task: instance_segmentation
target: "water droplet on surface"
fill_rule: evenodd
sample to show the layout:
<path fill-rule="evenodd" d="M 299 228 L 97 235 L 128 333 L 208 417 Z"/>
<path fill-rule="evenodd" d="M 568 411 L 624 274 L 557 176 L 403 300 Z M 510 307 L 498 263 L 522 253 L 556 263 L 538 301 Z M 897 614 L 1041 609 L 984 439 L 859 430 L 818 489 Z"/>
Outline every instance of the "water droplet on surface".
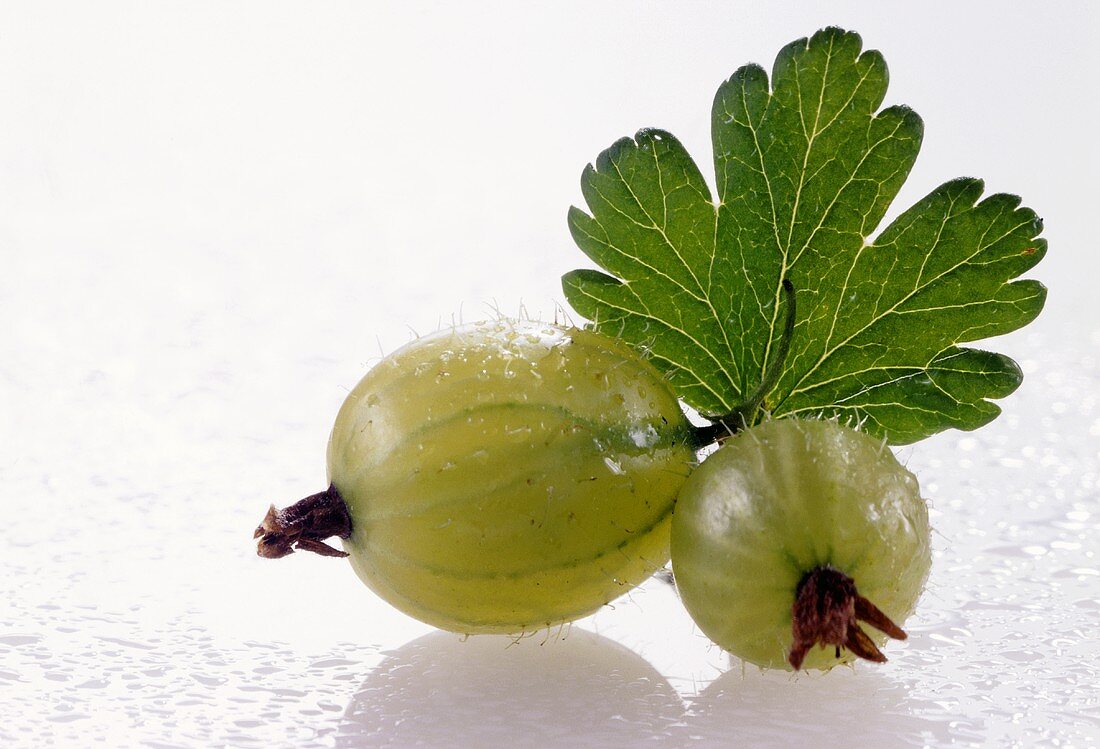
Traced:
<path fill-rule="evenodd" d="M 526 425 L 512 426 L 505 425 L 504 432 L 506 435 L 519 441 L 524 441 L 530 438 L 532 431 L 531 427 Z"/>
<path fill-rule="evenodd" d="M 604 457 L 604 463 L 614 475 L 624 475 L 625 472 L 620 463 L 609 457 Z"/>
<path fill-rule="evenodd" d="M 653 425 L 647 425 L 643 428 L 635 428 L 630 433 L 630 437 L 635 446 L 642 448 L 649 448 L 656 444 L 659 440 L 659 434 Z"/>

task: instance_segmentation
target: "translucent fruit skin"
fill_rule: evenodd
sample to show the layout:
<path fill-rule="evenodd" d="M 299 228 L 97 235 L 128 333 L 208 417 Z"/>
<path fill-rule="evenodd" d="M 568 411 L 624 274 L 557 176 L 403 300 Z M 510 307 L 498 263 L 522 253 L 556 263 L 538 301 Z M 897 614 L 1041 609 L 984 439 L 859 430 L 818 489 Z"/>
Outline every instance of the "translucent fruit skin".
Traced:
<path fill-rule="evenodd" d="M 623 344 L 596 333 L 533 322 L 497 321 L 461 327 L 417 340 L 379 363 L 352 391 L 338 414 L 328 449 L 328 476 L 348 505 L 354 532 L 343 544 L 359 577 L 384 599 L 411 616 L 438 627 L 464 633 L 519 633 L 579 618 L 624 593 L 667 562 L 670 519 L 675 498 L 694 463 L 688 425 L 676 399 L 656 369 Z"/>
<path fill-rule="evenodd" d="M 735 656 L 764 667 L 791 669 L 786 660 L 792 642 L 791 609 L 797 587 L 804 575 L 819 565 L 830 565 L 854 579 L 859 592 L 900 626 L 913 611 L 931 566 L 929 514 L 914 476 L 898 463 L 890 449 L 877 440 L 831 421 L 783 419 L 765 423 L 732 437 L 694 472 L 681 492 L 673 519 L 671 550 L 675 578 L 685 606 L 704 634 Z M 838 659 L 833 648 L 815 647 L 807 654 L 802 668 L 826 669 L 854 658 L 844 649 Z M 887 637 L 865 623 L 860 625 L 880 647 Z"/>

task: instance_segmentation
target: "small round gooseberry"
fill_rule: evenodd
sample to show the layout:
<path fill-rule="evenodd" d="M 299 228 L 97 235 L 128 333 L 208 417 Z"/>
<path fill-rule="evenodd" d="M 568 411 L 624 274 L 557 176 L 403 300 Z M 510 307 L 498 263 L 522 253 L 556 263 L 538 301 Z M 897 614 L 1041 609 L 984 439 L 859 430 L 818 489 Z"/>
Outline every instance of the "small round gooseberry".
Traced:
<path fill-rule="evenodd" d="M 930 570 L 930 530 L 927 507 L 914 476 L 900 465 L 888 447 L 866 435 L 832 421 L 788 419 L 770 421 L 732 436 L 696 469 L 681 491 L 673 520 L 671 551 L 674 576 L 683 601 L 698 626 L 709 638 L 734 655 L 763 667 L 826 669 L 858 657 L 884 662 L 880 647 L 888 637 L 905 638 L 899 625 L 912 613 Z M 865 631 L 856 620 L 871 625 Z"/>

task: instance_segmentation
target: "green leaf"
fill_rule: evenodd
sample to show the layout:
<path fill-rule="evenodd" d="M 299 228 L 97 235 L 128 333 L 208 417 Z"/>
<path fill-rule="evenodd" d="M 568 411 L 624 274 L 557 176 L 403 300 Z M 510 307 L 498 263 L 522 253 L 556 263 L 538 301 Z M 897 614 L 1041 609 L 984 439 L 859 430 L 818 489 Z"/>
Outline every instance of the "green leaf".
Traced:
<path fill-rule="evenodd" d="M 1014 196 L 998 194 L 983 199 L 979 180 L 961 178 L 942 185 L 874 237 L 879 223 L 910 171 L 921 145 L 921 119 L 906 107 L 879 108 L 887 90 L 887 68 L 879 52 L 862 50 L 859 35 L 830 27 L 787 46 L 778 54 L 771 80 L 759 65 L 744 66 L 718 88 L 711 115 L 718 202 L 683 146 L 668 132 L 648 129 L 616 142 L 582 173 L 582 191 L 590 213 L 571 208 L 568 222 L 577 245 L 606 272 L 576 269 L 562 279 L 570 304 L 598 329 L 642 348 L 665 373 L 686 403 L 713 419 L 734 412 L 762 381 L 779 347 L 784 321 L 783 278 L 794 283 L 797 315 L 790 349 L 778 380 L 762 405 L 773 415 L 839 416 L 900 445 L 948 428 L 974 429 L 1000 413 L 988 399 L 1008 396 L 1022 381 L 1018 366 L 1006 357 L 957 345 L 1012 331 L 1032 321 L 1044 305 L 1045 289 L 1036 281 L 1013 281 L 1045 255 L 1041 221 Z"/>

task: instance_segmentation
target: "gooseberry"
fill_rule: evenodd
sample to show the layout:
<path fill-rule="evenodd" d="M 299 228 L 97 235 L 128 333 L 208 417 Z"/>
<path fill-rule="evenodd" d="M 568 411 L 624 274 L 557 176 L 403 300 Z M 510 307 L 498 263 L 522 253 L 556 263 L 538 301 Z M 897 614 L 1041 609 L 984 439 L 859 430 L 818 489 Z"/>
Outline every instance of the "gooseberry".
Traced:
<path fill-rule="evenodd" d="M 763 667 L 827 669 L 858 657 L 884 662 L 880 648 L 888 637 L 905 638 L 900 625 L 913 612 L 931 565 L 928 511 L 916 480 L 883 443 L 834 421 L 789 419 L 771 420 L 730 437 L 695 470 L 682 489 L 673 520 L 670 549 L 675 580 L 685 606 L 703 633 L 731 654 Z"/>
<path fill-rule="evenodd" d="M 356 574 L 376 593 L 407 614 L 440 628 L 467 633 L 520 633 L 585 616 L 637 585 L 667 562 L 673 501 L 695 461 L 690 427 L 674 395 L 658 371 L 629 346 L 598 333 L 542 323 L 503 320 L 459 327 L 417 340 L 378 363 L 352 390 L 338 413 L 328 446 L 329 489 L 283 511 L 272 509 L 256 532 L 261 556 L 283 556 L 295 547 L 326 554 L 348 555 Z M 343 538 L 343 554 L 322 541 L 333 534 Z"/>

